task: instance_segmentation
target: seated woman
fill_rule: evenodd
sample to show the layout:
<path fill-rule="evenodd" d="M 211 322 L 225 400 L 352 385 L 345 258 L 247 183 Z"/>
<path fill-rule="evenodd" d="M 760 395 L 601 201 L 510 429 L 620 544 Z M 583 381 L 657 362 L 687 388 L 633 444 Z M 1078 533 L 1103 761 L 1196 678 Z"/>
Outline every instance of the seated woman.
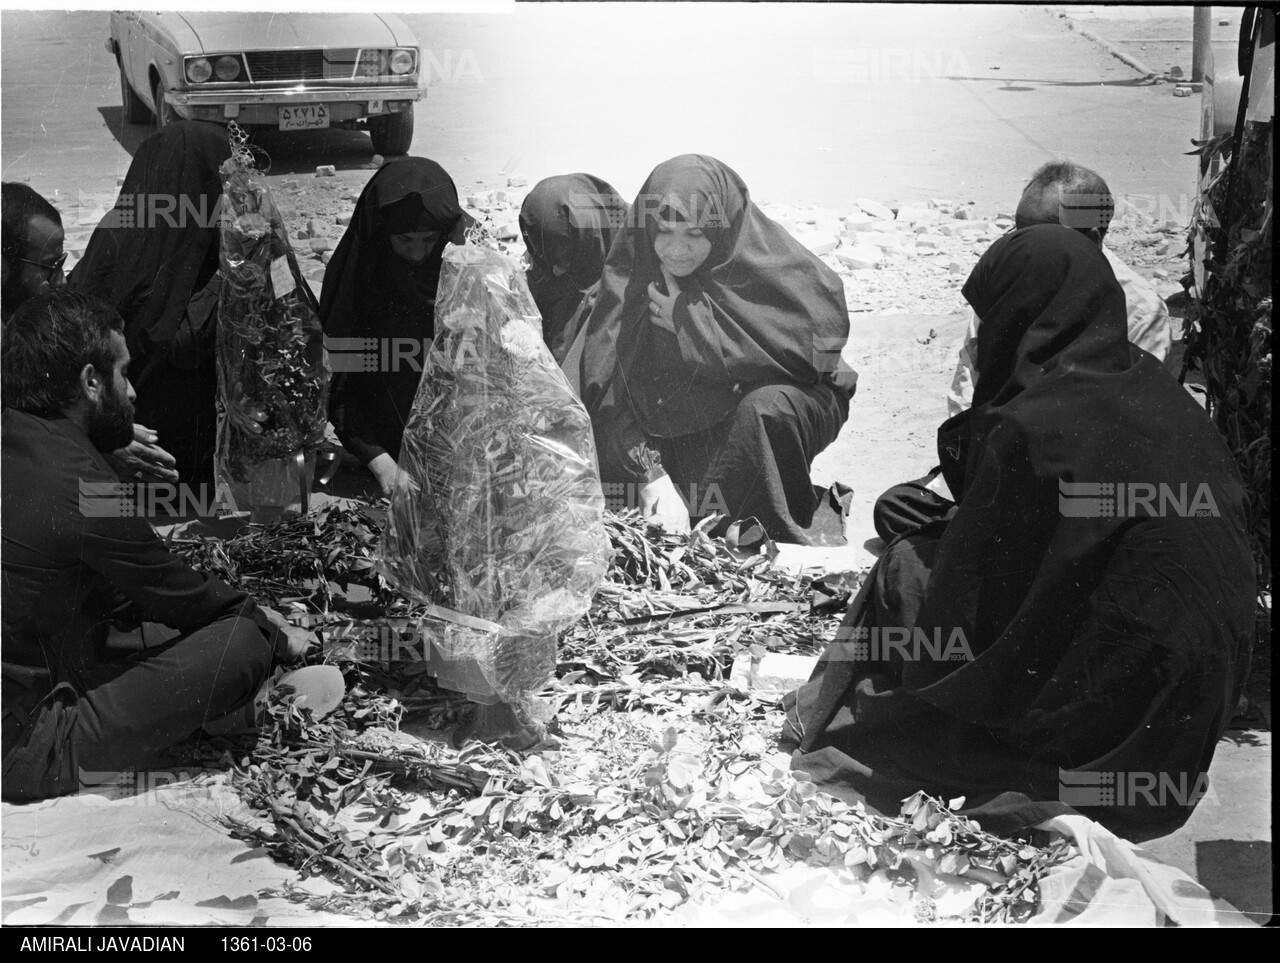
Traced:
<path fill-rule="evenodd" d="M 981 368 L 971 409 L 948 420 L 939 431 L 939 456 L 959 506 L 953 516 L 895 540 L 873 570 L 810 681 L 785 699 L 784 747 L 795 751 L 792 764 L 831 793 L 896 813 L 900 800 L 919 790 L 979 806 L 999 795 L 1005 815 L 1030 825 L 1069 804 L 1127 834 L 1165 832 L 1184 821 L 1206 787 L 1204 775 L 1238 698 L 1253 633 L 1255 581 L 1242 485 L 1224 443 L 1202 412 L 1153 357 L 1126 343 L 1124 294 L 1096 245 L 1069 228 L 1044 224 L 1006 235 L 981 258 L 963 292 L 984 321 L 978 337 Z M 1115 789 L 1110 801 L 1098 790 L 1104 779 Z"/>
<path fill-rule="evenodd" d="M 335 372 L 330 398 L 330 419 L 343 446 L 373 473 L 384 493 L 390 493 L 395 482 L 402 435 L 414 400 L 428 344 L 434 335 L 434 307 L 444 248 L 450 242 L 461 244 L 472 219 L 461 210 L 453 180 L 436 162 L 424 158 L 408 157 L 386 163 L 368 182 L 326 272 L 320 302 L 320 318 L 327 337 L 377 339 L 379 363 L 386 359 L 389 370 Z"/>
<path fill-rule="evenodd" d="M 151 135 L 140 146 L 126 174 L 116 206 L 93 232 L 84 255 L 67 280 L 70 288 L 105 300 L 123 316 L 131 361 L 128 375 L 137 393 L 136 416 L 140 425 L 153 430 L 161 446 L 174 457 L 179 481 L 190 485 L 212 485 L 217 423 L 216 323 L 220 285 L 218 206 L 223 191 L 219 166 L 231 155 L 227 130 L 212 123 L 177 122 Z"/>
<path fill-rule="evenodd" d="M 685 154 L 662 164 L 650 174 L 609 254 L 596 303 L 586 324 L 581 371 L 582 396 L 594 425 L 603 482 L 637 485 L 641 511 L 678 530 L 687 530 L 690 515 L 725 514 L 721 530 L 731 521 L 755 516 L 772 539 L 803 543 L 818 502 L 808 473 L 813 459 L 835 439 L 846 419 L 857 375 L 839 360 L 850 330 L 841 279 L 754 205 L 739 175 L 715 158 Z"/>
<path fill-rule="evenodd" d="M 537 183 L 526 197 L 519 216 L 520 229 L 529 257 L 528 285 L 541 314 L 544 339 L 558 363 L 563 364 L 580 328 L 593 307 L 603 269 L 613 238 L 626 220 L 626 202 L 608 183 L 585 173 L 549 177 Z"/>

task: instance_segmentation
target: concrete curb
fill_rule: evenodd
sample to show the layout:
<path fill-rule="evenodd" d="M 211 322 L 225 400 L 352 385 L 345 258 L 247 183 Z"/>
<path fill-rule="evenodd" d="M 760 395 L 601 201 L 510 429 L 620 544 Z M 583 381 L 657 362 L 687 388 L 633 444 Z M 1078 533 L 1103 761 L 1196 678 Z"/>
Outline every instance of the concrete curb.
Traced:
<path fill-rule="evenodd" d="M 1064 17 L 1058 18 L 1065 20 L 1067 29 L 1078 32 L 1082 36 L 1101 47 L 1114 57 L 1142 74 L 1145 79 L 1160 79 L 1162 74 L 1140 60 L 1125 52 L 1114 44 L 1090 30 Z M 1045 7 L 1046 11 L 1056 16 L 1058 12 L 1051 8 Z"/>

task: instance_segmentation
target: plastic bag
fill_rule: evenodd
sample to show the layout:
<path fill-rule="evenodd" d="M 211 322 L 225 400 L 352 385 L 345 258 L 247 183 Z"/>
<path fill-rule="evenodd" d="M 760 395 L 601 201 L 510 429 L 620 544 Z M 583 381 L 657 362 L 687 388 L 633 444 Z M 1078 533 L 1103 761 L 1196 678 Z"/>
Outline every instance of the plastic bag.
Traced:
<path fill-rule="evenodd" d="M 218 489 L 230 491 L 236 510 L 252 509 L 255 519 L 269 520 L 287 509 L 306 511 L 317 448 L 324 440 L 329 379 L 315 297 L 302 277 L 283 222 L 263 178 L 243 151 L 235 151 L 221 169 L 224 193 L 220 237 L 221 287 L 217 348 L 220 405 L 215 470 Z"/>
<path fill-rule="evenodd" d="M 521 270 L 511 258 L 495 250 L 470 244 L 446 252 L 439 284 L 434 336 L 402 444 L 399 467 L 412 483 L 393 494 L 380 554 L 380 570 L 404 593 L 419 601 L 450 606 L 444 627 L 423 628 L 445 660 L 436 675 L 443 686 L 455 685 L 483 702 L 487 693 L 475 682 L 476 669 L 500 700 L 539 716 L 533 695 L 554 676 L 558 634 L 585 614 L 611 560 L 590 419 L 542 340 L 540 320 Z"/>

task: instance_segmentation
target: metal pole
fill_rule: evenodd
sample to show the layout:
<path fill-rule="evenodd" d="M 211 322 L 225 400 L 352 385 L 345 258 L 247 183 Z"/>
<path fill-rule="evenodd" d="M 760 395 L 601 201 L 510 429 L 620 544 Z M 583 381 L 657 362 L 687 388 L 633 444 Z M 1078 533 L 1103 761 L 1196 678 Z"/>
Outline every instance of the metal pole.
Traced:
<path fill-rule="evenodd" d="M 1191 83 L 1204 83 L 1205 66 L 1208 54 L 1212 21 L 1212 6 L 1195 6 L 1193 10 L 1193 45 L 1191 75 Z"/>

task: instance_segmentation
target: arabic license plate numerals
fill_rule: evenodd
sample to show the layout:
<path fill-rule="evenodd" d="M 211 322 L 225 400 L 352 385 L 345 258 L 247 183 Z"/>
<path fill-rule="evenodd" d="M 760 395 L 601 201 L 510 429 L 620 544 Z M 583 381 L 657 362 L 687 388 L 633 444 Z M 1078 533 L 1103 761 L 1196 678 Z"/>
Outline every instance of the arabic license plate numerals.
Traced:
<path fill-rule="evenodd" d="M 327 104 L 310 104 L 306 105 L 283 106 L 279 107 L 279 130 L 304 130 L 329 128 L 329 116 Z"/>

